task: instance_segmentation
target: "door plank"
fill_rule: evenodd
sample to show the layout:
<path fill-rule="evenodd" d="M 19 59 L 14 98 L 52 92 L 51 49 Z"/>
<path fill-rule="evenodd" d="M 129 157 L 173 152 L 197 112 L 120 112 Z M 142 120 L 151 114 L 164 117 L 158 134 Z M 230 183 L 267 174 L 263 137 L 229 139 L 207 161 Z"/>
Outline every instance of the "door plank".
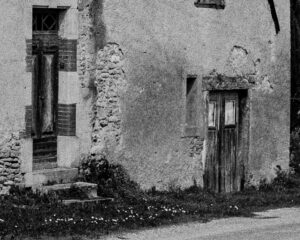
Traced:
<path fill-rule="evenodd" d="M 221 124 L 222 125 L 222 129 L 221 133 L 223 136 L 221 141 L 224 146 L 222 150 L 221 159 L 223 159 L 225 167 L 225 175 L 224 177 L 225 185 L 224 192 L 232 192 L 235 188 L 236 156 L 236 151 L 238 123 L 236 116 L 238 112 L 237 106 L 238 106 L 238 93 L 228 93 L 224 92 L 223 95 L 223 100 L 224 104 L 223 105 L 222 113 L 224 119 Z M 226 126 L 225 118 L 228 113 L 229 110 L 229 114 L 235 115 L 228 118 L 230 119 L 234 119 L 234 121 L 228 121 Z M 234 109 L 226 109 L 226 107 L 231 105 L 226 103 L 234 103 L 233 105 Z"/>
<path fill-rule="evenodd" d="M 217 135 L 217 131 L 213 130 L 209 130 L 208 137 L 208 143 L 209 141 L 208 150 L 209 148 L 208 155 L 208 163 L 207 167 L 208 171 L 208 188 L 211 190 L 215 190 L 215 188 L 218 192 L 219 172 L 218 174 L 219 171 L 217 159 L 217 155 L 218 142 L 217 144 L 218 139 Z"/>
<path fill-rule="evenodd" d="M 32 77 L 33 85 L 32 83 L 33 88 L 32 93 L 33 98 L 32 101 L 33 106 L 32 115 L 32 134 L 35 136 L 39 135 L 38 134 L 38 128 L 37 124 L 38 120 L 38 90 L 39 82 L 38 84 L 39 74 L 39 56 L 36 54 L 34 54 L 32 59 L 33 63 L 33 72 Z"/>
<path fill-rule="evenodd" d="M 210 120 L 208 132 L 208 148 L 207 157 L 206 172 L 206 176 L 207 188 L 211 190 L 212 191 L 219 191 L 219 173 L 218 154 L 219 148 L 218 143 L 218 139 L 219 111 L 218 113 L 219 105 L 219 96 L 216 94 L 211 94 L 209 97 L 209 103 L 210 103 L 209 107 L 215 108 L 210 110 L 212 115 Z"/>

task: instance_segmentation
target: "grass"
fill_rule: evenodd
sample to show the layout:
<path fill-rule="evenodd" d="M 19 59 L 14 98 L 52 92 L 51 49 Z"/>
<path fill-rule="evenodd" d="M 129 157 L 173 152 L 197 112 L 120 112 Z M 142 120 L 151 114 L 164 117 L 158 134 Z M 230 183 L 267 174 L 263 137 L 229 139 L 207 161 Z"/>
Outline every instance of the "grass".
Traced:
<path fill-rule="evenodd" d="M 248 189 L 242 192 L 229 194 L 218 194 L 207 192 L 196 186 L 190 188 L 185 190 L 178 189 L 170 191 L 161 192 L 153 190 L 148 192 L 134 192 L 138 190 L 127 189 L 127 191 L 122 190 L 121 196 L 114 202 L 102 204 L 90 204 L 83 206 L 79 205 L 73 206 L 66 206 L 61 203 L 57 196 L 53 195 L 42 195 L 28 190 L 12 189 L 10 196 L 1 196 L 0 209 L 0 236 L 5 236 L 10 235 L 16 237 L 50 235 L 56 236 L 77 235 L 84 235 L 90 233 L 101 235 L 116 231 L 149 227 L 153 227 L 181 222 L 200 221 L 205 222 L 213 218 L 217 218 L 233 216 L 251 216 L 253 211 L 265 210 L 265 209 L 281 207 L 300 206 L 300 184 L 298 178 L 292 177 L 285 175 L 279 175 L 271 184 L 262 183 L 259 189 Z"/>

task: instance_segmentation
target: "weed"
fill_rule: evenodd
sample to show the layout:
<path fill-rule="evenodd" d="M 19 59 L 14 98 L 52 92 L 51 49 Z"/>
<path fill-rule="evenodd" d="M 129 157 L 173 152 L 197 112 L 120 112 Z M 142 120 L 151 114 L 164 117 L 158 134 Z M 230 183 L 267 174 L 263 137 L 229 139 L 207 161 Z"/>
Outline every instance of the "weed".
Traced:
<path fill-rule="evenodd" d="M 146 192 L 141 191 L 135 183 L 131 181 L 123 168 L 117 165 L 110 165 L 104 158 L 99 162 L 89 159 L 81 169 L 83 180 L 92 181 L 98 184 L 98 190 L 100 194 L 105 194 L 116 197 L 116 201 L 104 204 L 64 206 L 55 195 L 34 192 L 28 189 L 13 187 L 9 196 L 2 196 L 0 203 L 0 236 L 8 235 L 17 236 L 64 235 L 95 233 L 106 234 L 112 231 L 144 227 L 152 227 L 161 225 L 186 221 L 206 221 L 211 218 L 231 216 L 249 216 L 253 210 L 260 210 L 272 207 L 283 207 L 300 205 L 300 191 L 299 178 L 278 169 L 277 176 L 271 183 L 263 182 L 259 189 L 247 189 L 242 192 L 227 194 L 218 194 L 206 191 L 195 184 L 188 189 L 172 188 L 168 191 L 157 191 L 154 187 Z M 74 197 L 82 194 L 76 187 L 72 187 L 70 193 L 64 197 Z"/>
<path fill-rule="evenodd" d="M 83 158 L 82 163 L 80 169 L 80 180 L 81 180 L 98 184 L 98 195 L 105 197 L 112 197 L 120 199 L 131 202 L 137 202 L 143 198 L 144 194 L 140 189 L 137 183 L 133 182 L 128 175 L 125 170 L 121 165 L 117 165 L 111 164 L 104 158 L 97 159 L 92 156 L 88 156 Z"/>

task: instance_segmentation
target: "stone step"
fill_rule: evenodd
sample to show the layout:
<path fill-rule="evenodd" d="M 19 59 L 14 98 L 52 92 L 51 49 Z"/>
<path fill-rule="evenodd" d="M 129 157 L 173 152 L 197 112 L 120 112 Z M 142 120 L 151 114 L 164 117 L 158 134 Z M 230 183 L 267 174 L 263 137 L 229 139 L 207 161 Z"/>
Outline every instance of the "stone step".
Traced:
<path fill-rule="evenodd" d="M 70 183 L 75 182 L 76 179 L 78 175 L 78 169 L 76 168 L 55 168 L 51 169 L 45 169 L 34 171 L 26 176 L 25 174 L 25 184 L 26 186 L 30 186 L 34 188 L 38 188 L 39 186 L 46 185 L 50 183 L 59 183 L 61 184 L 66 183 Z"/>
<path fill-rule="evenodd" d="M 64 200 L 61 202 L 65 205 L 79 205 L 83 206 L 95 204 L 105 204 L 111 202 L 115 201 L 114 200 L 113 198 L 107 198 L 97 197 L 99 198 L 90 199 L 86 199 L 82 200 L 78 199 L 70 199 Z"/>
<path fill-rule="evenodd" d="M 77 195 L 76 197 L 80 199 L 94 199 L 98 198 L 97 191 L 97 184 L 84 182 L 74 182 L 76 183 L 57 184 L 46 186 L 42 186 L 38 188 L 41 192 L 42 193 L 48 193 L 55 192 L 59 197 L 64 198 L 73 197 L 72 195 Z"/>

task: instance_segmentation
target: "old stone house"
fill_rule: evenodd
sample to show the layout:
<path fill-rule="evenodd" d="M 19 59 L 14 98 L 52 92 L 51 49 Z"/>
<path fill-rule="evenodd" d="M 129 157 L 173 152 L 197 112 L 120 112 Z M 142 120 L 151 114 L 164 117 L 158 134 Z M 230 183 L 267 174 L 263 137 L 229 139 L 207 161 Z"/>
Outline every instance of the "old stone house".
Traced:
<path fill-rule="evenodd" d="M 86 154 L 105 155 L 110 162 L 123 165 L 132 179 L 140 184 L 143 189 L 151 188 L 188 187 L 195 183 L 219 191 L 229 191 L 240 190 L 246 184 L 256 184 L 263 178 L 271 179 L 274 175 L 274 169 L 278 164 L 283 170 L 288 168 L 289 158 L 291 59 L 290 2 L 283 0 L 155 0 L 1 0 L 0 15 L 1 48 L 0 57 L 0 103 L 0 190 L 5 191 L 9 185 L 20 183 L 30 186 L 36 186 L 51 181 L 66 182 L 76 176 L 81 157 Z"/>

